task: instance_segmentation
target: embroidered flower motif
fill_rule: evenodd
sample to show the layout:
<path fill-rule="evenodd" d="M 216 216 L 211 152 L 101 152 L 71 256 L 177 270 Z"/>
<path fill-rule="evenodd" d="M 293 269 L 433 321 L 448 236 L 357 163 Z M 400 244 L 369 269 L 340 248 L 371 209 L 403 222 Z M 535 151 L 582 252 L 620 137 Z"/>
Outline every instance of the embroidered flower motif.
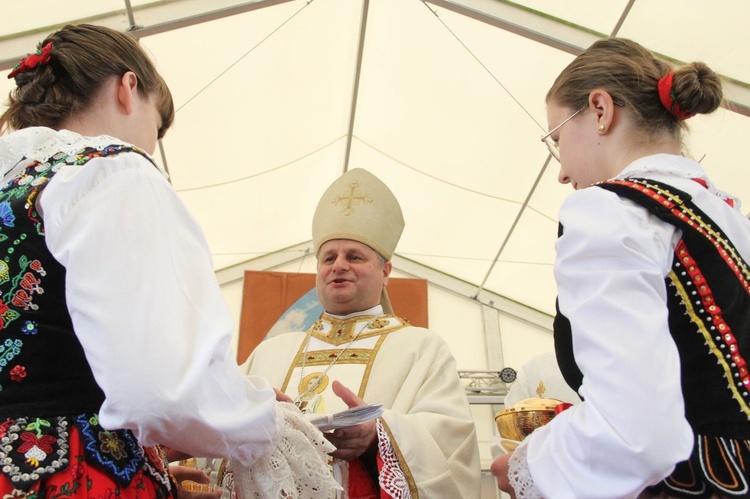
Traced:
<path fill-rule="evenodd" d="M 102 452 L 112 455 L 115 459 L 124 459 L 127 455 L 124 449 L 125 443 L 119 439 L 116 433 L 108 431 L 103 431 L 99 433 L 99 438 L 101 442 L 100 448 Z"/>
<path fill-rule="evenodd" d="M 7 227 L 14 227 L 15 217 L 13 213 L 9 201 L 5 201 L 0 204 L 0 224 L 1 224 Z"/>
<path fill-rule="evenodd" d="M 0 345 L 0 369 L 6 367 L 11 360 L 20 353 L 23 342 L 18 339 L 14 339 L 6 338 Z"/>
<path fill-rule="evenodd" d="M 26 272 L 23 277 L 19 285 L 31 293 L 44 294 L 44 289 L 40 285 L 41 281 L 37 278 L 30 272 Z"/>
<path fill-rule="evenodd" d="M 45 459 L 53 450 L 52 445 L 56 443 L 56 438 L 50 435 L 44 435 L 40 437 L 31 432 L 27 432 L 20 435 L 21 439 L 24 443 L 19 446 L 18 452 L 23 453 L 26 458 L 26 463 L 39 468 L 39 463 Z"/>
<path fill-rule="evenodd" d="M 46 272 L 43 267 L 40 261 L 38 260 L 33 260 L 30 264 L 30 268 L 38 273 L 42 276 L 46 276 Z"/>
<path fill-rule="evenodd" d="M 14 419 L 7 419 L 6 421 L 1 424 L 0 425 L 0 438 L 4 438 L 7 433 L 9 427 L 14 423 Z"/>
<path fill-rule="evenodd" d="M 22 332 L 25 334 L 29 335 L 33 335 L 37 334 L 38 330 L 37 324 L 34 321 L 26 320 L 22 328 Z"/>
<path fill-rule="evenodd" d="M 20 365 L 15 365 L 10 372 L 11 381 L 20 382 L 24 379 L 27 375 L 25 367 Z"/>
<path fill-rule="evenodd" d="M 0 259 L 0 282 L 5 282 L 9 280 L 9 268 L 8 264 L 4 261 Z"/>
<path fill-rule="evenodd" d="M 28 309 L 37 310 L 39 305 L 32 303 L 32 296 L 23 289 L 19 289 L 14 295 L 11 301 L 12 304 L 17 307 L 21 307 L 25 310 L 30 310 Z"/>

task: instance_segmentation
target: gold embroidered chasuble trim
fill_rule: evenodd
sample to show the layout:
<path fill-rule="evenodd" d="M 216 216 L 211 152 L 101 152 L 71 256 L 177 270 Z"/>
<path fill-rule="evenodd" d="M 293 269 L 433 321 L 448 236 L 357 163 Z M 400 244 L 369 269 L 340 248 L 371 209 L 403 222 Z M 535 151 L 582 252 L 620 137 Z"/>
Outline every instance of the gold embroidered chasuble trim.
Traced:
<path fill-rule="evenodd" d="M 373 361 L 368 362 L 360 385 L 360 389 L 358 393 L 358 397 L 363 400 L 364 394 L 369 381 L 370 373 L 372 369 Z M 374 360 L 383 342 L 387 336 L 387 334 L 383 334 L 379 339 L 372 351 L 372 360 Z"/>
<path fill-rule="evenodd" d="M 360 386 L 358 397 L 363 397 L 369 378 L 373 363 L 384 340 L 388 334 L 409 325 L 408 321 L 399 317 L 388 315 L 375 316 L 371 315 L 363 315 L 341 321 L 325 314 L 310 328 L 301 343 L 280 389 L 285 392 L 287 388 L 294 370 L 303 366 L 326 366 L 332 363 L 342 349 L 338 348 L 309 351 L 305 352 L 305 346 L 312 337 L 335 346 L 346 345 L 356 336 L 357 341 L 371 337 L 380 336 L 376 344 L 372 349 L 350 348 L 339 357 L 335 364 L 366 364 L 365 371 Z M 365 328 L 357 334 L 364 323 Z"/>
<path fill-rule="evenodd" d="M 388 333 L 408 325 L 407 321 L 398 317 L 390 315 L 375 316 L 369 315 L 358 316 L 345 320 L 339 320 L 325 314 L 312 326 L 312 332 L 308 331 L 308 335 L 335 346 L 350 342 L 356 333 L 358 340 Z M 363 330 L 357 335 L 357 331 L 364 326 Z"/>
<path fill-rule="evenodd" d="M 302 356 L 305 355 L 305 366 L 328 366 L 336 357 L 342 349 L 326 349 L 303 353 L 299 353 L 294 363 L 294 367 L 302 367 Z M 369 362 L 373 350 L 368 349 L 350 349 L 343 353 L 336 362 L 336 365 Z"/>

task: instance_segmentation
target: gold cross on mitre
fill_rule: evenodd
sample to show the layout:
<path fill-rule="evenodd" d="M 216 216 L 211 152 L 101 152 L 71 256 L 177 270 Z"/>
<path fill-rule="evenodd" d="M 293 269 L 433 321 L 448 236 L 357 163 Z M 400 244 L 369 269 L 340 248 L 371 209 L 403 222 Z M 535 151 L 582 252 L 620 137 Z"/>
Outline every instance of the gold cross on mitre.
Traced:
<path fill-rule="evenodd" d="M 373 202 L 372 198 L 364 194 L 357 190 L 359 184 L 359 180 L 354 180 L 349 186 L 349 192 L 342 194 L 340 194 L 331 201 L 334 205 L 341 203 L 345 205 L 344 210 L 344 215 L 348 215 L 353 212 L 353 207 L 362 202 Z"/>

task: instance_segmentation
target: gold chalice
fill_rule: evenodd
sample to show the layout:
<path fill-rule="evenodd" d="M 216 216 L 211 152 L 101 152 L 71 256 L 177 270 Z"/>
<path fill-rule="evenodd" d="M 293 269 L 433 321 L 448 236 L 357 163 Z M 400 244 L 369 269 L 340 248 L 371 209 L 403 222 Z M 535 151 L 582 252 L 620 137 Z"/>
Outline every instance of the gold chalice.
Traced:
<path fill-rule="evenodd" d="M 501 446 L 507 451 L 511 452 L 517 447 L 519 443 L 536 429 L 550 422 L 556 416 L 556 408 L 564 402 L 557 399 L 541 397 L 545 390 L 542 382 L 537 390 L 538 397 L 521 400 L 512 406 L 496 413 L 495 420 L 501 439 Z"/>

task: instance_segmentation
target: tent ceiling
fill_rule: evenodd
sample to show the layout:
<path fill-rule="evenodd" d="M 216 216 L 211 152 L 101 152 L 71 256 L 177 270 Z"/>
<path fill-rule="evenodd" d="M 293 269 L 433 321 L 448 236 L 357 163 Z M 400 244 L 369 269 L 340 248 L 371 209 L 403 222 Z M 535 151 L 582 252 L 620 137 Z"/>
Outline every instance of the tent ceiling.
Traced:
<path fill-rule="evenodd" d="M 287 260 L 303 257 L 309 249 L 311 215 L 319 197 L 330 182 L 348 168 L 366 167 L 391 186 L 401 203 L 408 223 L 396 254 L 402 263 L 412 262 L 451 277 L 466 287 L 509 299 L 545 313 L 553 313 L 555 289 L 552 273 L 558 209 L 570 188 L 556 183 L 557 163 L 551 162 L 539 138 L 546 128 L 544 96 L 556 75 L 574 56 L 597 39 L 613 34 L 634 39 L 671 61 L 703 60 L 727 78 L 728 109 L 690 120 L 692 130 L 685 151 L 700 159 L 717 184 L 750 203 L 750 170 L 744 163 L 744 146 L 750 134 L 750 68 L 744 52 L 750 41 L 745 21 L 750 17 L 750 4 L 742 0 L 665 0 L 658 2 L 615 0 L 523 1 L 513 3 L 495 0 L 259 0 L 255 2 L 184 0 L 145 1 L 93 0 L 61 3 L 51 0 L 6 2 L 0 30 L 0 92 L 5 96 L 11 87 L 6 72 L 48 32 L 67 22 L 92 22 L 138 33 L 171 87 L 178 111 L 175 125 L 162 142 L 158 156 L 171 173 L 173 185 L 206 232 L 218 272 L 273 253 Z"/>

